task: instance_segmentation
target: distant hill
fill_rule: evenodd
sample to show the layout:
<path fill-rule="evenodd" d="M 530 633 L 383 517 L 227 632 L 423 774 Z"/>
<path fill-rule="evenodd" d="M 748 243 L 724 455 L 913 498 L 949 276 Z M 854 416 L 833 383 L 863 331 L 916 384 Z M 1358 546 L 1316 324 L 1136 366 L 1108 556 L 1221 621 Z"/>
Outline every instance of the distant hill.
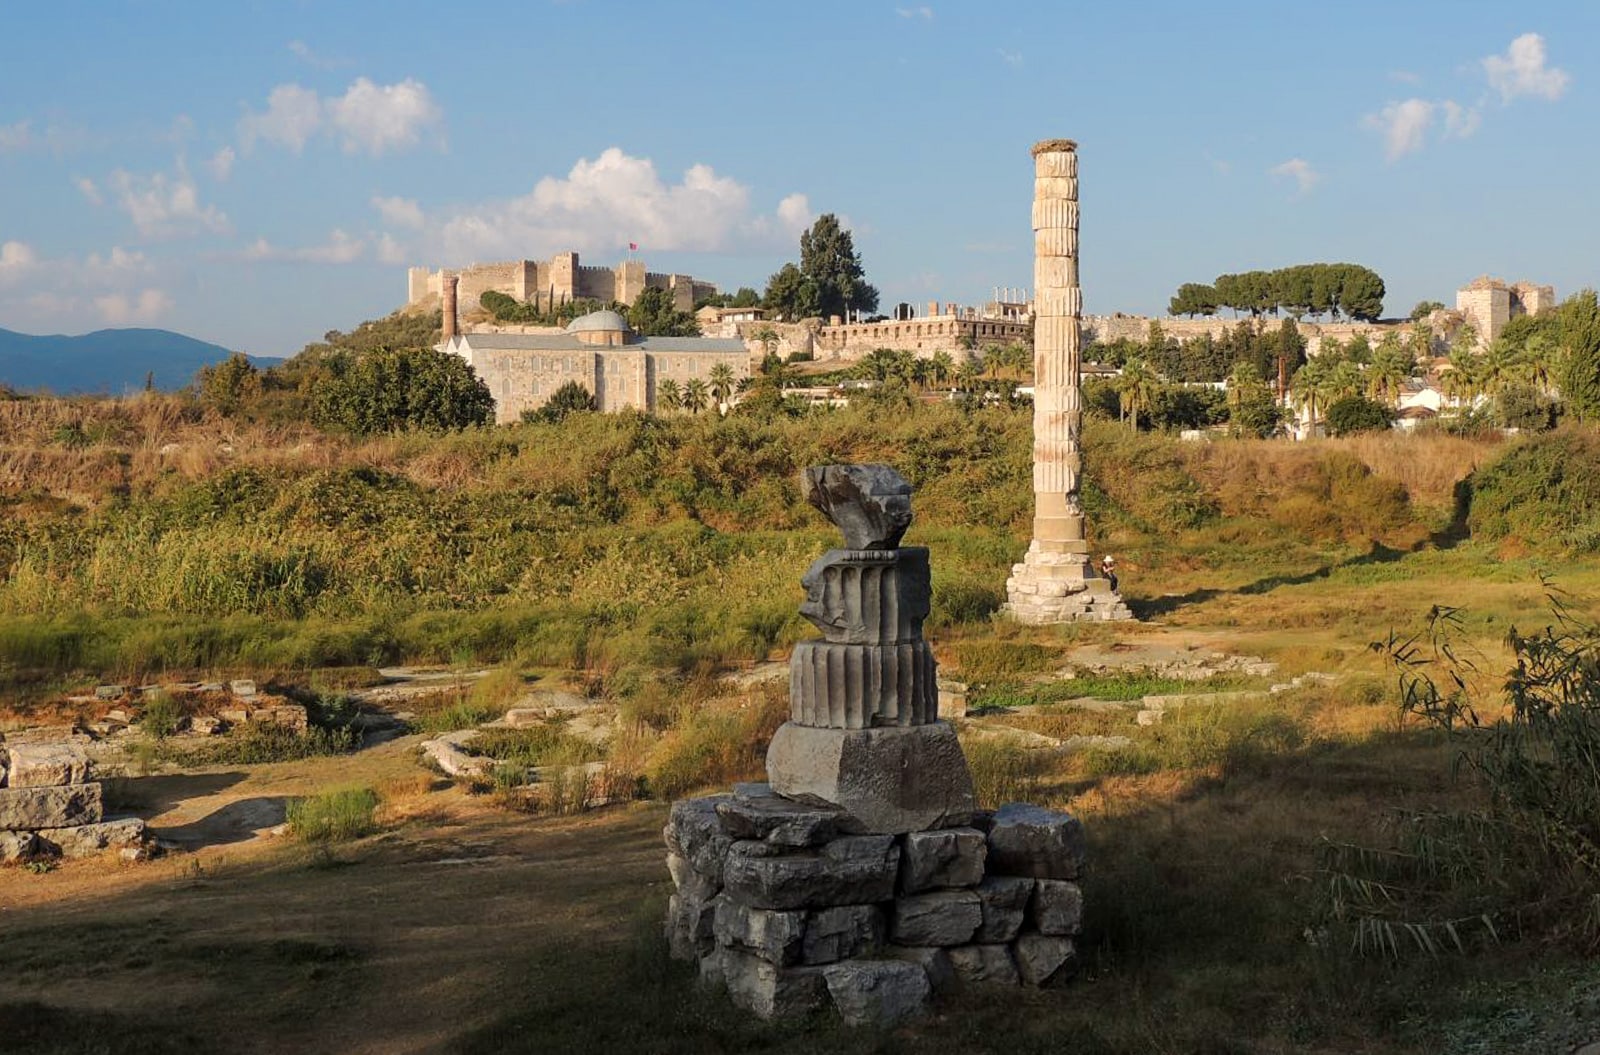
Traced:
<path fill-rule="evenodd" d="M 157 388 L 169 390 L 187 386 L 201 367 L 227 358 L 231 353 L 229 349 L 166 330 L 137 328 L 101 330 L 80 336 L 35 336 L 0 329 L 0 383 L 22 392 L 45 388 L 57 394 L 105 393 L 115 395 L 143 388 L 150 373 Z M 271 365 L 278 360 L 257 360 L 259 366 Z"/>

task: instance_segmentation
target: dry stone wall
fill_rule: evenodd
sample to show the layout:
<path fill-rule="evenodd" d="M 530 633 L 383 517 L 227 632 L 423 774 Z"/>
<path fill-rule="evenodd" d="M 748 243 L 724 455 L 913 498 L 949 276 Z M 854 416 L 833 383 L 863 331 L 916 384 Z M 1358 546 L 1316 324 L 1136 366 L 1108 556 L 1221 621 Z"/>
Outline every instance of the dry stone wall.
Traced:
<path fill-rule="evenodd" d="M 80 857 L 118 848 L 133 857 L 143 856 L 147 838 L 144 822 L 138 819 L 105 820 L 102 784 L 91 779 L 91 762 L 82 745 L 71 742 L 37 742 L 17 738 L 0 744 L 0 862 L 52 856 Z"/>

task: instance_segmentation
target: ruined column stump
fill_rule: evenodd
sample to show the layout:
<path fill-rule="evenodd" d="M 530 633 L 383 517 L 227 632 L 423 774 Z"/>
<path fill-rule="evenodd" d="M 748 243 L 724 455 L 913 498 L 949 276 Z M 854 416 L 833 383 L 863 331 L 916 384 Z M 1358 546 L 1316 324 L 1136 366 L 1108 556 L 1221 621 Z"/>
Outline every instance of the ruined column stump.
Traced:
<path fill-rule="evenodd" d="M 668 905 L 667 936 L 674 957 L 697 961 L 703 982 L 724 986 L 734 1003 L 764 1019 L 797 1016 L 832 1007 L 850 1024 L 891 1026 L 923 1013 L 935 992 L 962 984 L 1047 985 L 1073 974 L 1083 901 L 1078 882 L 1085 859 L 1082 825 L 1068 814 L 1015 803 L 992 813 L 975 810 L 971 776 L 953 726 L 937 719 L 936 667 L 921 631 L 931 596 L 928 551 L 898 546 L 911 518 L 909 484 L 885 466 L 826 466 L 805 471 L 806 496 L 844 531 L 846 547 L 829 551 L 806 571 L 803 614 L 823 631 L 824 638 L 797 646 L 791 660 L 791 718 L 776 733 L 767 754 L 768 783 L 736 785 L 732 793 L 676 802 L 664 833 L 675 892 Z"/>
<path fill-rule="evenodd" d="M 1076 143 L 1065 139 L 1041 141 L 1032 148 L 1035 165 L 1035 188 L 1032 217 L 1035 234 L 1034 433 L 1033 479 L 1035 502 L 1033 537 L 1023 561 L 1015 566 L 1007 583 L 1006 611 L 1020 622 L 1038 624 L 1133 618 L 1132 614 L 1091 562 L 1079 494 L 1082 470 L 1081 321 L 1082 302 L 1078 262 L 1078 200 Z"/>

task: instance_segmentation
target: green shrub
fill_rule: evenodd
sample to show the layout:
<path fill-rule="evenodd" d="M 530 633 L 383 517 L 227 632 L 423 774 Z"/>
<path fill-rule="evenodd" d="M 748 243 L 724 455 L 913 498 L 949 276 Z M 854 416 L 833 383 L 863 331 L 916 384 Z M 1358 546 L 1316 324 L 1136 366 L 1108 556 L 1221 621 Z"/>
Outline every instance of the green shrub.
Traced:
<path fill-rule="evenodd" d="M 525 767 L 566 766 L 601 760 L 604 756 L 604 750 L 597 744 L 567 732 L 562 721 L 520 729 L 485 729 L 465 746 L 471 754 Z"/>
<path fill-rule="evenodd" d="M 176 732 L 179 724 L 184 715 L 184 710 L 181 704 L 165 691 L 158 691 L 146 696 L 139 719 L 140 729 L 146 736 L 159 740 L 167 737 Z"/>
<path fill-rule="evenodd" d="M 1340 398 L 1328 406 L 1326 417 L 1329 430 L 1334 436 L 1345 436 L 1367 431 L 1386 429 L 1392 425 L 1393 413 L 1388 405 L 1357 395 L 1351 395 Z"/>
<path fill-rule="evenodd" d="M 379 793 L 369 787 L 357 787 L 330 791 L 291 802 L 287 808 L 287 820 L 292 833 L 306 842 L 325 843 L 351 840 L 371 834 L 378 830 L 375 814 L 380 803 Z"/>
<path fill-rule="evenodd" d="M 1575 552 L 1600 551 L 1600 431 L 1574 424 L 1546 434 L 1522 437 L 1506 447 L 1499 457 L 1470 476 L 1471 497 L 1467 524 L 1473 535 L 1493 540 L 1514 537 L 1536 547 Z"/>

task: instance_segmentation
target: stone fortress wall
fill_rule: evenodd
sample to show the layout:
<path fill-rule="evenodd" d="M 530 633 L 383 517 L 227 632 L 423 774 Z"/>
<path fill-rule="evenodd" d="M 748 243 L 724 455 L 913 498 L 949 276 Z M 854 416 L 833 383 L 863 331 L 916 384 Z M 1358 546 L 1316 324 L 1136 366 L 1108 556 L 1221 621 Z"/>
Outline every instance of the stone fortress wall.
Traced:
<path fill-rule="evenodd" d="M 1482 346 L 1490 344 L 1501 334 L 1512 317 L 1525 314 L 1534 315 L 1556 307 L 1556 300 L 1553 285 L 1540 286 L 1525 281 L 1512 284 L 1484 275 L 1458 290 L 1456 300 L 1456 312 L 1477 331 Z"/>
<path fill-rule="evenodd" d="M 597 409 L 610 412 L 632 407 L 656 411 L 659 382 L 673 379 L 681 388 L 696 378 L 709 385 L 711 369 L 719 363 L 731 366 L 737 378 L 750 375 L 748 360 L 722 352 L 652 354 L 624 344 L 613 350 L 601 347 L 580 351 L 556 351 L 534 354 L 512 349 L 484 349 L 473 351 L 472 369 L 487 382 L 495 401 L 496 423 L 515 423 L 524 411 L 541 408 L 562 385 L 575 381 L 594 395 Z"/>
<path fill-rule="evenodd" d="M 432 270 L 423 266 L 408 269 L 407 307 L 430 306 L 441 298 L 446 275 L 459 277 L 458 301 L 466 312 L 476 308 L 483 293 L 494 290 L 523 301 L 537 297 L 559 301 L 587 298 L 630 305 L 646 287 L 670 291 L 676 310 L 693 312 L 696 301 L 717 293 L 716 285 L 686 275 L 648 272 L 643 261 L 627 260 L 614 267 L 582 266 L 577 252 L 565 252 L 545 261 L 524 260 L 471 265 L 465 268 Z"/>

